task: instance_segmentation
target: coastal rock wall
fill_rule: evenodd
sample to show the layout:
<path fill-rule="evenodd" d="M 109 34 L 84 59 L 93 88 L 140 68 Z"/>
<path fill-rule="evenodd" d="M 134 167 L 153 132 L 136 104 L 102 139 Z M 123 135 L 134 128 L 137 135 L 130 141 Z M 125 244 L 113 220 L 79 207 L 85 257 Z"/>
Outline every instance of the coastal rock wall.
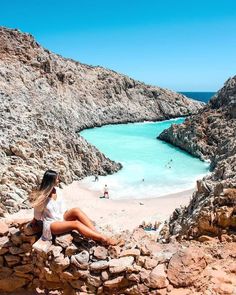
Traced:
<path fill-rule="evenodd" d="M 165 235 L 175 235 L 181 237 L 192 237 L 196 238 L 203 234 L 218 235 L 223 231 L 230 233 L 236 231 L 236 129 L 236 76 L 226 81 L 224 86 L 199 113 L 190 117 L 182 124 L 178 125 L 174 125 L 160 134 L 159 138 L 171 143 L 202 159 L 209 159 L 211 162 L 211 167 L 212 173 L 197 183 L 197 189 L 194 193 L 190 204 L 185 208 L 176 210 L 172 216 L 166 229 Z"/>
<path fill-rule="evenodd" d="M 132 122 L 147 120 L 161 120 L 196 113 L 203 105 L 174 92 L 157 87 L 150 86 L 105 68 L 85 65 L 52 53 L 39 45 L 31 35 L 0 27 L 0 131 L 0 217 L 5 211 L 12 212 L 30 206 L 27 202 L 27 195 L 36 185 L 45 170 L 49 168 L 58 170 L 62 181 L 66 183 L 89 175 L 98 174 L 104 175 L 116 171 L 122 166 L 109 160 L 96 149 L 86 142 L 77 132 L 83 129 L 106 124 Z"/>
<path fill-rule="evenodd" d="M 22 290 L 25 295 L 37 288 L 39 294 L 51 294 L 50 290 L 57 290 L 57 294 L 77 295 L 88 294 L 126 294 L 139 295 L 146 294 L 175 295 L 179 294 L 184 295 L 197 295 L 231 294 L 236 290 L 235 269 L 234 260 L 236 256 L 236 242 L 220 244 L 217 240 L 207 240 L 207 243 L 189 242 L 169 244 L 160 244 L 152 240 L 151 236 L 141 229 L 137 229 L 132 233 L 125 233 L 120 237 L 121 241 L 119 245 L 106 248 L 83 238 L 76 232 L 55 237 L 54 243 L 38 240 L 40 233 L 40 226 L 32 228 L 25 220 L 17 220 L 7 223 L 0 223 L 0 291 L 1 295 L 10 294 L 17 294 L 16 292 Z"/>

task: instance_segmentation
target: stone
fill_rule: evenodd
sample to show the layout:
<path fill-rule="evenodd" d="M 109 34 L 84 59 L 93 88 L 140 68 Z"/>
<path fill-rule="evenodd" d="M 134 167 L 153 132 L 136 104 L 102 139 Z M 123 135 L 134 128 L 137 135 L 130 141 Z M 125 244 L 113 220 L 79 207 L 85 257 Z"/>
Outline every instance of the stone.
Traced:
<path fill-rule="evenodd" d="M 43 270 L 43 272 L 47 281 L 51 282 L 58 283 L 61 281 L 59 275 L 54 272 L 47 267 L 44 267 Z"/>
<path fill-rule="evenodd" d="M 47 254 L 52 244 L 52 242 L 50 241 L 45 241 L 41 239 L 40 239 L 32 245 L 32 248 L 36 251 L 40 253 L 42 253 Z"/>
<path fill-rule="evenodd" d="M 14 246 L 15 247 L 11 246 L 13 247 L 9 247 L 9 252 L 14 255 L 15 255 L 25 252 L 23 250 L 19 248 Z"/>
<path fill-rule="evenodd" d="M 4 259 L 3 256 L 0 256 L 0 267 L 3 267 L 4 263 Z"/>
<path fill-rule="evenodd" d="M 152 241 L 148 240 L 150 241 L 147 241 L 143 246 L 142 244 L 141 250 L 141 254 L 144 255 L 150 255 L 148 256 L 152 255 L 154 256 L 161 251 L 162 251 L 162 249 L 161 245 L 156 242 Z"/>
<path fill-rule="evenodd" d="M 14 275 L 18 277 L 27 279 L 28 281 L 32 281 L 34 277 L 32 274 L 28 273 L 25 273 L 16 271 L 15 270 Z"/>
<path fill-rule="evenodd" d="M 101 276 L 102 281 L 107 281 L 109 278 L 109 273 L 106 271 L 102 271 Z"/>
<path fill-rule="evenodd" d="M 139 274 L 140 274 L 141 283 L 142 282 L 144 282 L 149 276 L 151 271 L 149 270 L 145 270 L 147 269 L 142 268 Z"/>
<path fill-rule="evenodd" d="M 105 260 L 101 260 L 96 262 L 91 263 L 89 267 L 90 269 L 90 270 L 94 271 L 107 269 L 109 265 L 107 261 Z"/>
<path fill-rule="evenodd" d="M 136 284 L 132 286 L 125 289 L 125 294 L 135 295 L 146 294 L 150 294 L 150 291 L 148 287 L 143 284 Z"/>
<path fill-rule="evenodd" d="M 102 282 L 100 276 L 98 276 L 90 275 L 89 277 L 88 275 L 87 281 L 89 284 L 97 288 L 100 286 L 101 286 Z"/>
<path fill-rule="evenodd" d="M 85 282 L 82 280 L 72 280 L 74 281 L 70 281 L 71 286 L 76 289 L 81 289 L 82 286 L 85 286 Z"/>
<path fill-rule="evenodd" d="M 158 261 L 158 260 L 154 258 L 147 257 L 144 262 L 144 266 L 143 267 L 147 269 L 153 269 L 156 265 L 157 267 Z"/>
<path fill-rule="evenodd" d="M 199 274 L 203 271 L 206 266 L 206 262 L 204 257 L 205 255 L 203 251 L 195 247 L 191 247 L 186 249 L 178 251 L 177 253 L 173 255 L 170 261 L 168 266 L 167 275 L 169 280 L 174 286 L 179 287 L 187 287 L 192 285 L 194 281 L 198 278 Z"/>
<path fill-rule="evenodd" d="M 128 280 L 123 276 L 119 276 L 115 278 L 104 282 L 103 285 L 105 287 L 109 289 L 120 288 L 124 288 L 122 287 L 128 286 Z"/>
<path fill-rule="evenodd" d="M 56 272 L 58 272 L 58 273 L 63 271 L 64 270 L 70 265 L 70 261 L 69 257 L 64 257 L 63 253 L 58 256 L 53 258 L 51 265 L 51 269 Z"/>
<path fill-rule="evenodd" d="M 32 223 L 30 222 L 26 224 L 25 225 L 23 231 L 25 235 L 30 236 L 34 235 L 38 233 L 41 233 L 43 228 L 43 227 L 42 223 L 38 223 L 34 225 L 30 224 Z"/>
<path fill-rule="evenodd" d="M 167 279 L 167 274 L 166 276 L 165 268 L 164 264 L 160 264 L 153 269 L 149 275 L 144 281 L 145 285 L 146 285 L 150 288 L 156 289 L 161 289 L 167 287 L 169 283 Z"/>
<path fill-rule="evenodd" d="M 140 282 L 140 274 L 134 273 L 128 273 L 127 275 L 126 273 L 126 278 L 130 281 L 132 281 L 138 283 Z"/>
<path fill-rule="evenodd" d="M 109 271 L 112 273 L 119 273 L 125 271 L 128 267 L 132 265 L 134 261 L 134 257 L 132 256 L 125 256 L 127 257 L 122 257 L 118 259 L 111 259 L 109 262 Z"/>
<path fill-rule="evenodd" d="M 4 256 L 5 259 L 8 266 L 11 267 L 17 265 L 21 260 L 21 258 L 19 256 L 7 254 L 7 255 Z"/>
<path fill-rule="evenodd" d="M 193 295 L 192 290 L 191 290 L 184 288 L 177 288 L 179 289 L 174 289 L 170 291 L 171 292 L 167 294 L 169 295 Z M 206 292 L 204 295 L 206 294 L 207 295 Z M 212 293 L 210 294 L 212 295 Z"/>
<path fill-rule="evenodd" d="M 0 280 L 0 289 L 1 291 L 12 292 L 24 286 L 26 283 L 27 282 L 25 278 L 21 278 L 14 276 L 12 276 L 7 278 L 1 279 Z"/>
<path fill-rule="evenodd" d="M 0 220 L 0 236 L 4 236 L 5 235 L 9 232 L 9 228 L 7 224 L 5 222 L 1 222 Z"/>
<path fill-rule="evenodd" d="M 34 268 L 35 267 L 31 264 L 25 264 L 23 265 L 15 266 L 14 269 L 15 272 L 19 272 L 24 273 L 32 272 Z"/>
<path fill-rule="evenodd" d="M 12 268 L 5 267 L 1 267 L 0 270 L 0 279 L 2 279 L 6 278 L 11 277 L 13 272 Z"/>
<path fill-rule="evenodd" d="M 111 258 L 118 258 L 120 254 L 121 248 L 118 246 L 110 246 L 108 249 L 108 253 Z"/>
<path fill-rule="evenodd" d="M 216 239 L 213 237 L 208 236 L 204 235 L 200 236 L 198 239 L 198 241 L 203 242 L 216 242 Z"/>
<path fill-rule="evenodd" d="M 75 255 L 71 256 L 71 263 L 77 266 L 78 268 L 83 269 L 87 269 L 89 264 L 88 265 L 89 259 L 89 255 L 88 251 L 84 250 L 83 251 Z"/>
<path fill-rule="evenodd" d="M 9 252 L 9 250 L 10 249 L 6 248 L 2 247 L 4 248 L 0 248 L 0 255 L 3 255 Z"/>
<path fill-rule="evenodd" d="M 20 245 L 20 249 L 25 253 L 30 252 L 32 249 L 32 245 L 29 243 L 24 243 Z"/>
<path fill-rule="evenodd" d="M 73 243 L 65 249 L 65 256 L 67 256 L 71 257 L 73 255 L 77 254 L 78 250 L 78 247 L 74 244 Z"/>
<path fill-rule="evenodd" d="M 142 267 L 143 267 L 148 256 L 140 256 L 139 258 L 138 256 L 137 264 Z"/>
<path fill-rule="evenodd" d="M 137 257 L 135 256 L 140 256 L 140 250 L 138 249 L 130 249 L 126 250 L 123 250 L 120 254 L 119 256 L 122 257 L 128 256 L 132 256 Z"/>
<path fill-rule="evenodd" d="M 14 226 L 14 228 L 10 228 L 10 238 L 12 242 L 15 246 L 17 246 L 21 245 L 23 241 L 22 240 L 22 234 L 20 230 L 15 228 Z"/>
<path fill-rule="evenodd" d="M 66 248 L 70 246 L 71 246 L 73 239 L 72 235 L 70 234 L 62 234 L 64 235 L 57 236 L 55 240 L 55 245 L 61 246 L 62 248 Z"/>
<path fill-rule="evenodd" d="M 93 255 L 98 259 L 104 260 L 106 259 L 108 255 L 108 251 L 105 247 L 99 246 L 95 247 L 94 250 Z"/>
<path fill-rule="evenodd" d="M 74 275 L 80 279 L 87 279 L 89 275 L 90 274 L 88 270 L 83 270 L 77 269 L 74 273 Z"/>
<path fill-rule="evenodd" d="M 49 249 L 48 248 L 48 253 L 49 253 L 51 252 L 53 256 L 53 257 L 57 258 L 55 257 L 60 257 L 60 255 L 62 251 L 63 250 L 61 246 L 59 246 L 51 245 Z"/>
<path fill-rule="evenodd" d="M 6 236 L 2 236 L 4 237 L 0 237 L 0 248 L 7 247 L 11 245 L 9 238 Z"/>

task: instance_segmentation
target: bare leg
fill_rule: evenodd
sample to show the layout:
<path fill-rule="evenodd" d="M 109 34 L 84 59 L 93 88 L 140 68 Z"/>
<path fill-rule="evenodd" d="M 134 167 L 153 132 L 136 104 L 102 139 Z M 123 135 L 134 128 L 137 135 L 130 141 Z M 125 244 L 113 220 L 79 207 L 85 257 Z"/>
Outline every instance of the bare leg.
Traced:
<path fill-rule="evenodd" d="M 78 208 L 73 208 L 65 212 L 64 217 L 65 220 L 68 221 L 72 221 L 77 220 L 79 221 L 94 231 L 98 232 L 97 231 L 95 227 L 92 222 L 84 212 Z"/>
<path fill-rule="evenodd" d="M 60 234 L 69 232 L 73 230 L 76 230 L 84 236 L 88 238 L 108 244 L 113 244 L 114 242 L 113 240 L 99 233 L 94 231 L 85 225 L 81 222 L 77 220 L 73 221 L 56 221 L 51 224 L 51 232 L 54 234 Z"/>

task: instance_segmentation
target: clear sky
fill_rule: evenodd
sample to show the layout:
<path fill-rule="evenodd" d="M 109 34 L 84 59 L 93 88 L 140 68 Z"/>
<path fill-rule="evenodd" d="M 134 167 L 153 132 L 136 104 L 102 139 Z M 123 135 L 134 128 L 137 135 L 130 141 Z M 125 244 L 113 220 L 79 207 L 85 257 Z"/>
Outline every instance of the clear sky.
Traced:
<path fill-rule="evenodd" d="M 0 8 L 0 25 L 21 30 L 33 34 L 43 46 L 66 57 L 72 58 L 84 63 L 103 66 L 128 75 L 134 78 L 147 83 L 179 91 L 215 91 L 219 89 L 227 78 L 236 74 L 236 0 L 148 0 L 144 1 L 134 0 L 105 1 L 101 0 L 69 0 L 65 1 L 57 0 L 23 0 L 2 0 Z"/>

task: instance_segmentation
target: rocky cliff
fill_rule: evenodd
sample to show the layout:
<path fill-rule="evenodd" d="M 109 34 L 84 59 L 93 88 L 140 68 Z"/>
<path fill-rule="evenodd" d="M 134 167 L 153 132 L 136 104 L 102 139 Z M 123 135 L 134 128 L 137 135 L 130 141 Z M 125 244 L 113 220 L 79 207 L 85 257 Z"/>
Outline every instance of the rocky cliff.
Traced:
<path fill-rule="evenodd" d="M 190 117 L 181 125 L 174 125 L 160 134 L 159 138 L 171 143 L 202 159 L 210 159 L 212 172 L 197 183 L 197 188 L 188 207 L 176 210 L 170 220 L 168 231 L 170 235 L 176 235 L 180 237 L 199 237 L 203 234 L 220 235 L 225 232 L 230 233 L 235 232 L 236 228 L 236 76 L 226 81 L 224 86 L 199 113 Z"/>
<path fill-rule="evenodd" d="M 133 122 L 147 120 L 161 120 L 181 116 L 186 116 L 197 112 L 203 106 L 198 102 L 188 99 L 182 95 L 157 87 L 149 86 L 113 71 L 98 67 L 88 66 L 72 60 L 63 58 L 45 49 L 38 44 L 31 35 L 0 27 L 0 109 L 1 113 L 0 124 L 1 135 L 0 142 L 0 197 L 2 209 L 2 213 L 6 211 L 12 212 L 28 206 L 26 201 L 27 195 L 37 183 L 37 178 L 46 168 L 53 168 L 59 171 L 64 182 L 68 183 L 75 179 L 96 173 L 103 174 L 111 173 L 120 169 L 120 165 L 109 160 L 96 149 L 79 136 L 78 131 L 90 127 L 113 123 Z"/>

